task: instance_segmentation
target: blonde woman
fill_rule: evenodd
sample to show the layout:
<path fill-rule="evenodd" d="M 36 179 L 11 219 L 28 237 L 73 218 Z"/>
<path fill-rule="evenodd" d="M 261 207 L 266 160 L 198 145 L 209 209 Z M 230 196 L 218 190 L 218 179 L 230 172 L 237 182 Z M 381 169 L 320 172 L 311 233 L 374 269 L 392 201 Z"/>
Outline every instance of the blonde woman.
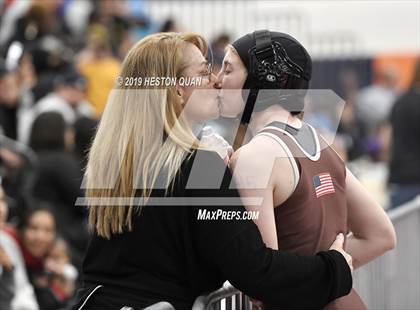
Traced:
<path fill-rule="evenodd" d="M 223 159 L 215 152 L 202 149 L 195 133 L 196 125 L 219 115 L 217 94 L 214 89 L 215 77 L 209 72 L 206 60 L 207 44 L 201 36 L 195 34 L 159 33 L 144 38 L 131 49 L 124 61 L 118 87 L 110 97 L 91 148 L 87 168 L 87 196 L 89 207 L 89 220 L 93 233 L 83 266 L 84 289 L 79 290 L 74 309 L 140 309 L 161 301 L 169 302 L 177 309 L 190 309 L 196 297 L 219 288 L 226 279 L 252 297 L 290 308 L 290 296 L 301 296 L 293 305 L 300 307 L 321 307 L 333 299 L 348 293 L 351 287 L 350 257 L 342 250 L 342 239 L 336 240 L 330 250 L 310 257 L 301 257 L 273 250 L 265 246 L 253 220 L 241 220 L 244 209 L 240 204 L 228 204 L 228 197 L 241 201 L 237 190 L 221 190 L 214 182 L 226 169 Z M 240 219 L 227 219 L 200 220 L 199 215 L 204 209 L 209 212 L 220 210 L 237 214 Z M 167 86 L 144 84 L 145 79 L 152 77 L 176 78 L 177 84 Z M 186 85 L 186 78 L 199 78 L 202 83 Z"/>

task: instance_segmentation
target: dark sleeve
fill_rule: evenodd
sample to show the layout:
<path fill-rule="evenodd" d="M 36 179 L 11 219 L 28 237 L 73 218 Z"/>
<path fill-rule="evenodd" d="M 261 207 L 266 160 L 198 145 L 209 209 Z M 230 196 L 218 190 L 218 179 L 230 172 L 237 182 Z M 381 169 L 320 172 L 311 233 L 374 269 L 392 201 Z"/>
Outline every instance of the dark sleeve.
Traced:
<path fill-rule="evenodd" d="M 338 251 L 331 251 L 321 252 L 313 256 L 300 256 L 281 251 L 277 251 L 266 247 L 259 232 L 257 227 L 252 220 L 201 220 L 197 219 L 199 211 L 206 207 L 195 207 L 193 211 L 197 248 L 200 254 L 211 264 L 216 266 L 234 286 L 249 296 L 270 304 L 276 305 L 290 309 L 320 309 L 331 301 L 350 292 L 352 285 L 351 273 L 344 257 Z M 242 213 L 245 209 L 241 206 L 208 207 L 207 209 L 230 211 Z M 220 190 L 220 196 L 234 196 L 239 197 L 237 190 Z M 213 171 L 218 164 L 209 158 Z M 215 191 L 210 191 L 213 196 Z"/>

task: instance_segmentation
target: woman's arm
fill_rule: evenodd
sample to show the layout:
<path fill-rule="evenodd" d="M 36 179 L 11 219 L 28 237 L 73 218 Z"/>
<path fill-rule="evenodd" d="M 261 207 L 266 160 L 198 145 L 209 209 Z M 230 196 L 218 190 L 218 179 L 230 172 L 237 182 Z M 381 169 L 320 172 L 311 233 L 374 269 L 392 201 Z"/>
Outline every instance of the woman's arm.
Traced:
<path fill-rule="evenodd" d="M 192 218 L 194 222 L 194 239 L 198 253 L 211 265 L 218 270 L 236 287 L 249 296 L 267 303 L 291 309 L 297 308 L 301 309 L 312 308 L 320 309 L 332 300 L 345 295 L 349 293 L 352 286 L 351 271 L 345 257 L 337 251 L 321 252 L 314 256 L 300 256 L 268 248 L 264 243 L 256 225 L 252 220 L 235 219 L 229 220 L 197 220 L 200 207 L 192 208 Z M 217 155 L 209 156 L 205 157 L 206 167 L 212 171 L 217 171 L 223 162 Z M 235 185 L 231 188 L 217 191 L 221 197 L 240 197 Z M 225 212 L 236 212 L 243 213 L 246 209 L 242 206 L 220 206 Z M 208 196 L 204 189 L 203 195 Z M 337 250 L 341 250 L 338 245 Z"/>
<path fill-rule="evenodd" d="M 265 246 L 257 227 L 251 220 L 246 221 L 234 220 L 228 221 L 220 220 L 218 221 L 199 221 L 194 233 L 196 238 L 198 253 L 237 288 L 252 298 L 287 309 L 320 309 L 333 300 L 349 293 L 352 286 L 352 280 L 351 271 L 343 255 L 336 251 L 321 252 L 314 256 L 300 256 L 282 251 L 277 251 Z M 240 207 L 224 207 L 225 211 L 242 212 Z"/>
<path fill-rule="evenodd" d="M 346 185 L 346 196 L 348 207 L 348 224 L 352 233 L 347 239 L 346 250 L 353 258 L 354 269 L 362 266 L 377 257 L 394 248 L 396 243 L 396 235 L 392 224 L 384 210 L 374 199 L 351 172 L 347 168 Z"/>

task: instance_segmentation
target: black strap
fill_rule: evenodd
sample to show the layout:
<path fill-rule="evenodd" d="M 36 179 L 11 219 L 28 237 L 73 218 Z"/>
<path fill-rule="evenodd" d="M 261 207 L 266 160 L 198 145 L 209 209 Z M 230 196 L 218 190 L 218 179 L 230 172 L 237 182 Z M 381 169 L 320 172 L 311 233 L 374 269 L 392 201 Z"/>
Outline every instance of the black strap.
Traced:
<path fill-rule="evenodd" d="M 256 58 L 260 61 L 271 57 L 274 57 L 274 52 L 272 48 L 271 33 L 267 30 L 259 30 L 254 32 L 255 40 L 256 44 L 255 51 Z"/>
<path fill-rule="evenodd" d="M 243 124 L 248 124 L 250 120 L 252 113 L 254 109 L 255 103 L 258 96 L 259 90 L 260 89 L 252 88 L 250 91 L 245 105 L 244 110 L 242 114 L 240 123 Z"/>

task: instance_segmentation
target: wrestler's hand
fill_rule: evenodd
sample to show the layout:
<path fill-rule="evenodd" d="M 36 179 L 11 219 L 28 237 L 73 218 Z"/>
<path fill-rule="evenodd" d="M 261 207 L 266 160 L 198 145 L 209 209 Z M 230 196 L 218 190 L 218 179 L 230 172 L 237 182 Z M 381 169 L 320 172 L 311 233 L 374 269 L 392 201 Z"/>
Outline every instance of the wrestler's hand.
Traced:
<path fill-rule="evenodd" d="M 344 249 L 344 235 L 341 233 L 337 235 L 336 239 L 332 244 L 330 248 L 330 250 L 335 250 L 339 252 L 343 255 L 347 262 L 352 272 L 353 272 L 353 267 L 351 254 L 350 256 Z"/>

